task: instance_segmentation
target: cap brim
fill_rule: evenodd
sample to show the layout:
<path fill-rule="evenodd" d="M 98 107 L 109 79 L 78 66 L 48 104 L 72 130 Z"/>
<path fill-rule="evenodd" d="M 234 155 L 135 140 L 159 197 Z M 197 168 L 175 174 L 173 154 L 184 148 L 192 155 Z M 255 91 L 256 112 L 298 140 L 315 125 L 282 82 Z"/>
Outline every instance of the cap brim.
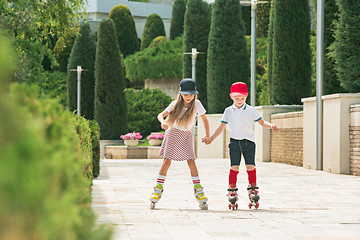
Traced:
<path fill-rule="evenodd" d="M 178 91 L 182 94 L 185 95 L 198 94 L 198 91 Z"/>
<path fill-rule="evenodd" d="M 233 97 L 247 97 L 248 95 L 248 93 L 242 93 L 236 92 L 234 93 L 230 93 L 230 96 Z"/>

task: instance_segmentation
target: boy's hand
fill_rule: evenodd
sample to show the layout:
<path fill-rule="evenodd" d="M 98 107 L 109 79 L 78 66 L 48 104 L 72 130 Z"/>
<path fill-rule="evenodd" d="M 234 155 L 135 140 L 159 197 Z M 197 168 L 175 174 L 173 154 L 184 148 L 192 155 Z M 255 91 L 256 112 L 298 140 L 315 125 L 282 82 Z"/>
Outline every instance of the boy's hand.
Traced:
<path fill-rule="evenodd" d="M 169 127 L 169 125 L 165 123 L 161 123 L 161 127 L 162 129 L 167 130 Z"/>
<path fill-rule="evenodd" d="M 271 124 L 271 129 L 275 130 L 273 131 L 278 131 L 279 130 L 277 126 L 275 124 Z"/>

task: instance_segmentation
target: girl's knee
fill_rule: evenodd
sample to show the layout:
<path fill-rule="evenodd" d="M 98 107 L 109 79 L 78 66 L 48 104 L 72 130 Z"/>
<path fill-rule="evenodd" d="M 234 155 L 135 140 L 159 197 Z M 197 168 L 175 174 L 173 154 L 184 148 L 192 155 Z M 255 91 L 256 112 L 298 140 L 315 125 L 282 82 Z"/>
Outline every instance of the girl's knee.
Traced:
<path fill-rule="evenodd" d="M 196 167 L 195 160 L 189 159 L 191 160 L 187 160 L 187 163 L 189 167 L 194 166 Z"/>

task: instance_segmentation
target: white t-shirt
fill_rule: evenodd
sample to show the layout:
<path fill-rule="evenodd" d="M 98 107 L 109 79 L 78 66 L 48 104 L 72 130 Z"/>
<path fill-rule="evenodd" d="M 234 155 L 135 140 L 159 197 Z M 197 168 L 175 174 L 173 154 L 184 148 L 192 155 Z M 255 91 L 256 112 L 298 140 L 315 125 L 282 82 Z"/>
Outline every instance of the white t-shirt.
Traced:
<path fill-rule="evenodd" d="M 253 123 L 258 121 L 262 119 L 262 118 L 256 110 L 255 108 L 245 103 L 242 107 L 238 109 L 234 104 L 226 108 L 224 112 L 222 117 L 221 122 L 228 124 L 230 129 L 229 132 L 229 137 L 237 140 L 241 140 L 246 139 L 254 142 L 255 138 L 253 128 Z"/>
<path fill-rule="evenodd" d="M 205 114 L 206 112 L 206 111 L 202 104 L 199 100 L 196 100 L 195 103 L 195 113 L 187 126 L 178 126 L 176 120 L 172 127 L 184 130 L 191 130 L 191 129 L 195 123 L 196 116 L 198 115 L 200 116 Z M 164 110 L 168 112 L 169 112 L 172 110 L 176 103 L 176 101 L 172 101 L 169 106 Z M 180 116 L 180 117 L 183 116 L 183 115 L 187 109 L 188 108 L 183 108 L 182 112 Z"/>

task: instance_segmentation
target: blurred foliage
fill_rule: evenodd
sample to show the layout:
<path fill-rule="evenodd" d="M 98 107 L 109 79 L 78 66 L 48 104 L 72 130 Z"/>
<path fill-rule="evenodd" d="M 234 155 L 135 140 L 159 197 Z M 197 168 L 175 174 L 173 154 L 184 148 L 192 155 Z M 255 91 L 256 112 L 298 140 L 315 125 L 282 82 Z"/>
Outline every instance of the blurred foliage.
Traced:
<path fill-rule="evenodd" d="M 162 130 L 161 125 L 157 119 L 157 115 L 165 109 L 172 101 L 171 97 L 164 93 L 159 89 L 151 90 L 147 88 L 139 91 L 135 91 L 134 89 L 128 89 L 125 91 L 128 104 L 128 116 L 129 132 L 140 132 L 142 136 L 146 136 L 153 132 L 157 132 Z"/>
<path fill-rule="evenodd" d="M 159 36 L 165 36 L 165 30 L 163 21 L 161 17 L 155 13 L 150 15 L 149 15 L 146 20 L 145 24 L 141 41 L 140 49 L 142 50 L 148 47 L 154 38 L 158 37 Z"/>
<path fill-rule="evenodd" d="M 85 120 L 76 119 L 59 104 L 57 100 L 40 97 L 40 93 L 37 87 L 24 84 L 11 86 L 10 94 L 1 94 L 0 99 L 0 110 L 2 114 L 0 118 L 0 169 L 0 239 L 15 239 L 19 240 L 32 239 L 110 239 L 111 231 L 103 226 L 96 226 L 94 214 L 90 207 L 91 197 L 91 159 L 89 155 L 90 150 L 89 134 L 83 134 L 87 131 Z M 75 129 L 81 132 L 81 140 Z"/>

